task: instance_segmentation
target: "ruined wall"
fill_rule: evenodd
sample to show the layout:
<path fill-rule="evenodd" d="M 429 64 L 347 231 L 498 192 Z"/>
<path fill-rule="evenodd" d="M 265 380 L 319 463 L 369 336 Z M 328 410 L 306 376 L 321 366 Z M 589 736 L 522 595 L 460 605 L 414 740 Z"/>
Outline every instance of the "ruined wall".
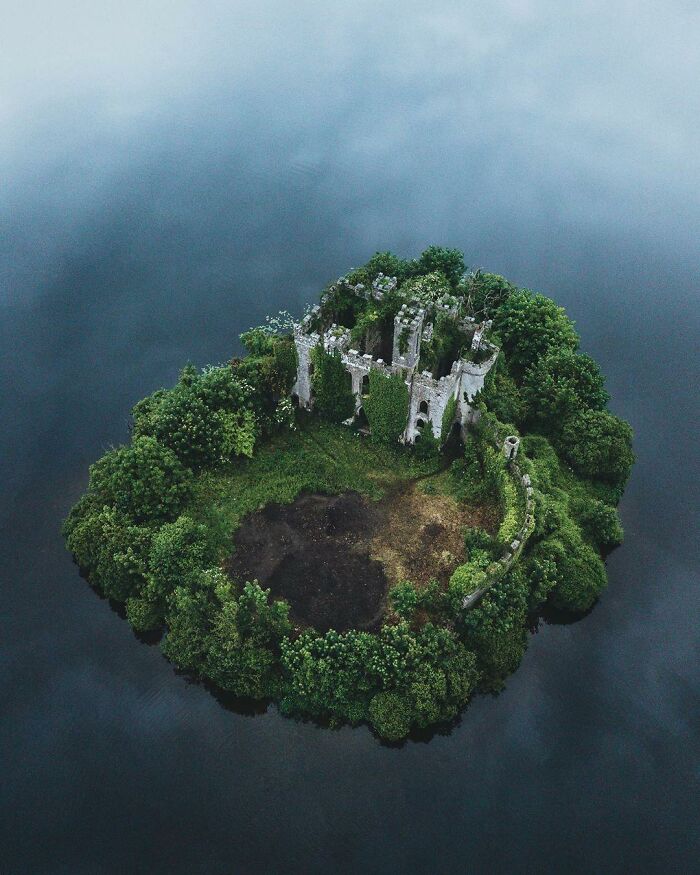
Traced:
<path fill-rule="evenodd" d="M 334 324 L 319 333 L 311 330 L 312 325 L 318 326 L 321 307 L 315 306 L 295 330 L 294 337 L 299 362 L 296 382 L 291 392 L 298 397 L 300 406 L 308 409 L 313 405 L 311 349 L 322 342 L 327 352 L 337 351 L 352 380 L 356 415 L 362 406 L 363 388 L 371 369 L 377 369 L 386 375 L 401 373 L 409 390 L 409 413 L 402 441 L 412 444 L 430 422 L 434 436 L 440 439 L 444 413 L 451 398 L 457 400 L 455 420 L 464 427 L 475 419 L 475 412 L 469 404 L 483 387 L 485 376 L 496 361 L 499 349 L 481 338 L 489 323 L 477 324 L 473 319 L 458 317 L 458 299 L 447 296 L 433 306 L 435 313 L 443 312 L 456 319 L 461 329 L 472 336 L 472 349 L 489 351 L 490 355 L 484 362 L 476 363 L 463 359 L 453 362 L 451 373 L 436 380 L 429 371 L 416 372 L 420 356 L 422 340 L 430 341 L 433 325 L 426 320 L 426 310 L 417 303 L 402 305 L 394 320 L 392 362 L 350 349 L 350 330 Z M 343 284 L 355 294 L 367 299 L 382 300 L 384 294 L 396 288 L 396 278 L 379 274 L 369 289 L 362 284 L 350 285 L 343 276 L 335 283 L 336 288 Z M 330 293 L 321 298 L 323 306 L 330 300 Z"/>
<path fill-rule="evenodd" d="M 524 498 L 524 511 L 522 523 L 516 536 L 506 549 L 504 554 L 498 561 L 491 564 L 484 571 L 482 581 L 473 592 L 464 598 L 462 605 L 464 609 L 468 609 L 478 602 L 485 592 L 507 572 L 520 555 L 535 526 L 535 519 L 534 515 L 535 507 L 533 490 L 530 475 L 523 474 L 515 459 L 517 447 L 513 453 L 512 435 L 504 441 L 502 449 L 506 457 L 510 459 L 509 465 L 510 473 Z M 494 442 L 495 448 L 500 449 L 498 442 Z"/>

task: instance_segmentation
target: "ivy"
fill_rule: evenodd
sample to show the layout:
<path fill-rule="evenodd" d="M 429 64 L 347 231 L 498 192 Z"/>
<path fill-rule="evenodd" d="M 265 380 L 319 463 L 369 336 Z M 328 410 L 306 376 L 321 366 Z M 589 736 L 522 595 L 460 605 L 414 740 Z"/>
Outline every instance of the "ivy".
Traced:
<path fill-rule="evenodd" d="M 369 394 L 364 404 L 364 408 L 370 425 L 372 440 L 379 443 L 394 443 L 399 440 L 406 427 L 409 407 L 409 396 L 408 389 L 401 374 L 385 375 L 374 368 L 370 371 L 369 384 Z"/>
<path fill-rule="evenodd" d="M 312 360 L 314 367 L 312 378 L 312 384 L 315 406 L 321 415 L 333 422 L 342 422 L 353 415 L 355 408 L 355 400 L 351 388 L 351 377 L 344 367 L 339 352 L 327 353 L 320 345 L 312 351 Z"/>

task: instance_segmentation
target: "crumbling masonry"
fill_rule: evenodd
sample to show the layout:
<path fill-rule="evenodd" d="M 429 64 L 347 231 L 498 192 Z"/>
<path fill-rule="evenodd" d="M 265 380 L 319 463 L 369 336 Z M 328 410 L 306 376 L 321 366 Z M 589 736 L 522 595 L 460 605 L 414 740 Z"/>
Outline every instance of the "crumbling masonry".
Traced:
<path fill-rule="evenodd" d="M 370 370 L 380 370 L 384 375 L 401 374 L 409 391 L 409 411 L 402 442 L 414 444 L 429 421 L 435 437 L 441 438 L 444 413 L 451 398 L 456 400 L 454 420 L 444 425 L 451 429 L 456 422 L 462 430 L 479 415 L 469 404 L 483 386 L 485 377 L 495 362 L 499 349 L 482 337 L 489 326 L 458 315 L 458 300 L 449 296 L 428 305 L 413 301 L 404 302 L 394 319 L 391 362 L 351 348 L 350 329 L 335 324 L 323 325 L 324 307 L 333 291 L 333 287 L 295 328 L 294 336 L 298 357 L 297 379 L 292 392 L 300 407 L 310 409 L 313 405 L 312 370 L 311 351 L 321 343 L 327 352 L 338 351 L 346 371 L 350 374 L 356 402 L 355 419 L 363 417 L 363 397 L 367 392 Z M 454 361 L 448 374 L 438 377 L 428 370 L 418 371 L 422 343 L 431 341 L 435 318 L 441 311 L 451 316 L 467 337 L 472 353 L 477 353 L 482 360 L 478 363 L 462 357 Z M 396 287 L 396 278 L 380 275 L 368 290 L 362 283 L 351 287 L 343 277 L 335 283 L 366 299 L 380 300 Z"/>

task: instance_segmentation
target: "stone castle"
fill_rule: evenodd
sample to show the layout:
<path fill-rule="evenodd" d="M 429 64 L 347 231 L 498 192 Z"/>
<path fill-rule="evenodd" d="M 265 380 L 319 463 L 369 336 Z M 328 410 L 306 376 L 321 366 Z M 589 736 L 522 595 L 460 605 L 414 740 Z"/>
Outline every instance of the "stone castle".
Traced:
<path fill-rule="evenodd" d="M 413 444 L 429 422 L 436 439 L 442 436 L 443 418 L 450 399 L 456 399 L 454 419 L 446 427 L 463 429 L 477 418 L 478 412 L 469 405 L 483 385 L 485 377 L 496 361 L 500 349 L 482 337 L 491 324 L 459 316 L 459 299 L 445 294 L 439 300 L 427 303 L 411 299 L 402 304 L 394 319 L 392 338 L 377 331 L 364 339 L 364 352 L 352 347 L 350 329 L 331 321 L 327 305 L 339 287 L 367 300 L 380 301 L 397 287 L 396 278 L 380 274 L 368 289 L 362 284 L 350 285 L 345 278 L 338 279 L 320 301 L 293 330 L 298 359 L 297 379 L 291 393 L 301 408 L 312 409 L 314 401 L 312 382 L 313 365 L 310 352 L 321 343 L 327 352 L 337 351 L 346 370 L 350 374 L 355 402 L 355 417 L 347 422 L 364 423 L 363 397 L 368 391 L 370 370 L 378 370 L 386 375 L 401 374 L 409 391 L 409 410 L 405 429 L 401 438 L 403 443 Z M 432 340 L 435 319 L 441 312 L 453 319 L 464 337 L 469 353 L 450 362 L 447 373 L 419 369 L 422 343 Z"/>

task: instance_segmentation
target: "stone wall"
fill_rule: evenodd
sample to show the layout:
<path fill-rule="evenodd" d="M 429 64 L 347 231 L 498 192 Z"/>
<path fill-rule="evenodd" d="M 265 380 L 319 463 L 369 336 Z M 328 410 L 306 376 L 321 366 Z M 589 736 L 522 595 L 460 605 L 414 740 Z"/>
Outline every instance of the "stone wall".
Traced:
<path fill-rule="evenodd" d="M 434 325 L 426 322 L 426 310 L 417 303 L 404 303 L 394 319 L 392 363 L 350 348 L 350 330 L 334 324 L 326 329 L 312 330 L 321 320 L 324 306 L 330 299 L 333 288 L 321 298 L 321 306 L 315 306 L 294 330 L 294 338 L 298 356 L 297 380 L 291 392 L 302 408 L 310 409 L 313 405 L 311 350 L 321 342 L 327 352 L 337 351 L 352 380 L 356 415 L 360 412 L 367 378 L 371 369 L 376 369 L 387 375 L 401 373 L 409 391 L 409 413 L 402 441 L 413 444 L 430 421 L 435 438 L 440 438 L 444 413 L 451 398 L 456 399 L 455 421 L 464 427 L 475 419 L 470 403 L 483 386 L 486 375 L 495 362 L 499 349 L 481 338 L 487 325 L 480 325 L 470 318 L 461 318 L 457 316 L 458 300 L 449 296 L 434 305 L 436 313 L 443 311 L 457 320 L 461 329 L 472 334 L 472 348 L 491 353 L 485 361 L 477 363 L 462 359 L 453 362 L 450 374 L 437 379 L 428 371 L 416 372 L 423 338 L 429 342 Z M 396 278 L 380 274 L 369 289 L 362 284 L 351 285 L 342 276 L 334 286 L 343 285 L 357 295 L 369 299 L 381 300 L 384 294 L 396 288 Z"/>
<path fill-rule="evenodd" d="M 470 608 L 479 601 L 484 594 L 508 571 L 519 556 L 533 531 L 535 523 L 534 509 L 534 496 L 531 480 L 529 474 L 523 474 L 515 459 L 515 455 L 511 455 L 509 465 L 510 473 L 523 497 L 524 509 L 523 521 L 517 534 L 500 559 L 488 566 L 485 570 L 483 583 L 469 595 L 464 598 L 462 605 L 464 609 Z M 513 446 L 509 442 L 510 438 L 506 438 L 502 448 L 495 442 L 496 448 L 503 451 L 506 456 L 511 452 Z"/>

